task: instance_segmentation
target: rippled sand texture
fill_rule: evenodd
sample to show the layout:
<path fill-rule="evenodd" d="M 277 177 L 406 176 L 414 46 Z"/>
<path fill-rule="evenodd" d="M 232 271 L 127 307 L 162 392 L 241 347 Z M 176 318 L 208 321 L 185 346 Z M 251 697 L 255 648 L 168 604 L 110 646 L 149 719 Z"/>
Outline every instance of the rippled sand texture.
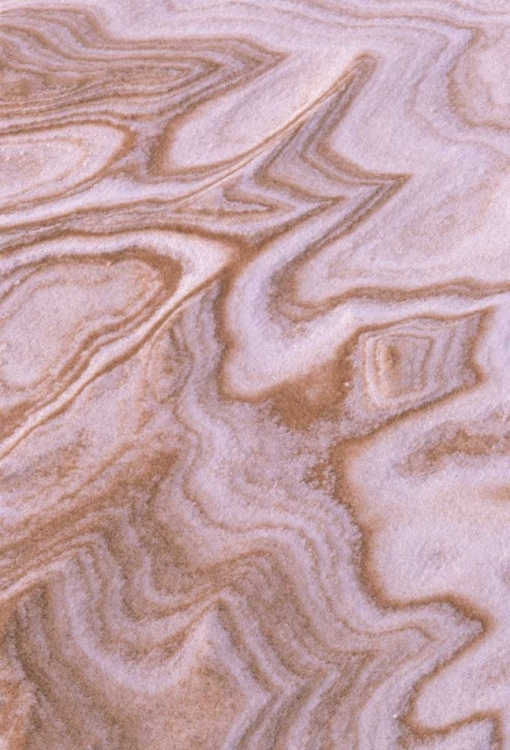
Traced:
<path fill-rule="evenodd" d="M 510 750 L 510 3 L 506 0 L 106 0 L 77 4 L 0 1 L 0 750 Z"/>

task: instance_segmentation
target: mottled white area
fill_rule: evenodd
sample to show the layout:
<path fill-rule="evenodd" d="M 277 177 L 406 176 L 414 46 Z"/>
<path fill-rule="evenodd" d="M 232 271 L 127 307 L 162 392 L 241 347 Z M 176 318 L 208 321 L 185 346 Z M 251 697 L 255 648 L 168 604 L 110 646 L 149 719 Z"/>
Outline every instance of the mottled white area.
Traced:
<path fill-rule="evenodd" d="M 510 750 L 510 262 L 510 4 L 505 0 L 82 0 L 0 1 L 0 750 Z"/>

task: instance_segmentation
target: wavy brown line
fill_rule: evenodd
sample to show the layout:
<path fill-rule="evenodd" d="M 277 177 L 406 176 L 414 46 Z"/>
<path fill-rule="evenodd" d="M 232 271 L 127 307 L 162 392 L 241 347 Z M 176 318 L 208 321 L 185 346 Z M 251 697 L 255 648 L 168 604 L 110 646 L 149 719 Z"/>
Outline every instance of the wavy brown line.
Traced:
<path fill-rule="evenodd" d="M 507 271 L 504 202 L 508 187 L 508 96 L 500 74 L 510 47 L 510 13 L 497 2 L 459 2 L 323 3 L 154 3 L 150 17 L 140 1 L 115 6 L 18 4 L 0 2 L 0 611 L 0 749 L 15 750 L 503 750 L 510 746 L 508 599 L 509 571 L 507 362 L 510 278 Z"/>

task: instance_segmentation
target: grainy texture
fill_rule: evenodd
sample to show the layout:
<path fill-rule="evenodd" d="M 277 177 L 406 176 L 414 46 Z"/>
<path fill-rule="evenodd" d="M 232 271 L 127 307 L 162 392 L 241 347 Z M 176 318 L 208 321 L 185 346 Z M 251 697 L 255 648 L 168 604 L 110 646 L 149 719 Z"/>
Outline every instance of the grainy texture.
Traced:
<path fill-rule="evenodd" d="M 0 750 L 510 750 L 510 395 L 510 0 L 86 0 L 78 3 L 0 0 Z"/>

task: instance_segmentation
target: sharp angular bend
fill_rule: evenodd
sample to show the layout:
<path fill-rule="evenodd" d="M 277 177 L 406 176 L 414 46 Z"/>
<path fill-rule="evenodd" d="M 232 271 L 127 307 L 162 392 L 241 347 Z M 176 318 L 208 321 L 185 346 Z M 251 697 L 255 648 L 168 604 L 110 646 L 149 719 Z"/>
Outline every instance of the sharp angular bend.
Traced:
<path fill-rule="evenodd" d="M 154 0 L 0 1 L 0 750 L 510 750 L 510 254 L 510 6 L 506 0 Z"/>

